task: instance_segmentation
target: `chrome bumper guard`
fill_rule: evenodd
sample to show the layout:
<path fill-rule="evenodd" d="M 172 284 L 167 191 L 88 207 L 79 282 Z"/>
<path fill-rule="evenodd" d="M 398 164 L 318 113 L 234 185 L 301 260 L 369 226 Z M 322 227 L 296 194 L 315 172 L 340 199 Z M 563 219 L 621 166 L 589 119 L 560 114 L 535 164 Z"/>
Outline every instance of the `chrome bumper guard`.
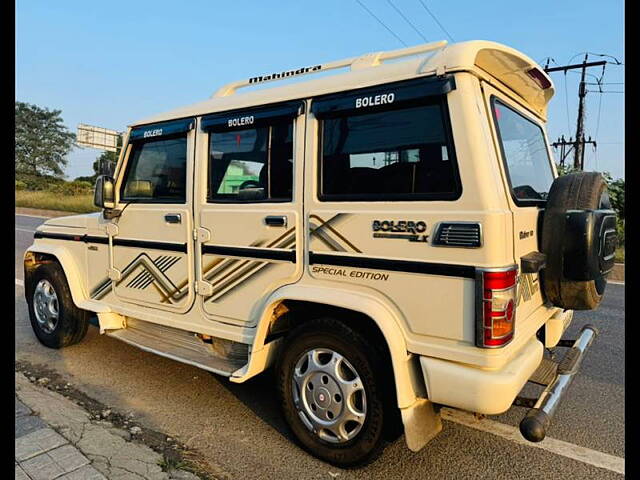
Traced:
<path fill-rule="evenodd" d="M 599 333 L 595 326 L 585 325 L 581 330 L 579 335 L 558 366 L 556 378 L 548 385 L 520 423 L 520 431 L 524 438 L 532 442 L 540 442 L 545 438 L 547 429 L 563 397 L 566 393 L 578 371 L 585 353 Z M 561 341 L 567 346 L 568 341 Z"/>

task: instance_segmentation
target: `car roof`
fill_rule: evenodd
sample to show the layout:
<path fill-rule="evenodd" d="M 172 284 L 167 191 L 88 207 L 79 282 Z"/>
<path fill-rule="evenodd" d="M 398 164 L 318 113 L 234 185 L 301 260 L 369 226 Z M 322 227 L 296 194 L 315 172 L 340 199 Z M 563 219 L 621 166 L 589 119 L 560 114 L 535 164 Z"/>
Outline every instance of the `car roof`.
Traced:
<path fill-rule="evenodd" d="M 131 127 L 156 123 L 176 119 L 276 103 L 289 100 L 300 99 L 423 76 L 460 71 L 474 71 L 504 83 L 544 118 L 546 114 L 546 107 L 554 92 L 552 81 L 540 66 L 533 60 L 517 50 L 495 42 L 476 40 L 448 45 L 445 40 L 387 52 L 378 52 L 322 64 L 263 75 L 225 85 L 213 94 L 209 99 L 145 118 L 131 124 Z M 347 69 L 343 72 L 288 84 L 241 93 L 237 93 L 238 89 L 274 81 L 294 79 L 300 76 L 332 70 Z M 547 81 L 547 89 L 540 84 L 540 78 Z M 535 70 L 538 78 L 530 73 Z"/>

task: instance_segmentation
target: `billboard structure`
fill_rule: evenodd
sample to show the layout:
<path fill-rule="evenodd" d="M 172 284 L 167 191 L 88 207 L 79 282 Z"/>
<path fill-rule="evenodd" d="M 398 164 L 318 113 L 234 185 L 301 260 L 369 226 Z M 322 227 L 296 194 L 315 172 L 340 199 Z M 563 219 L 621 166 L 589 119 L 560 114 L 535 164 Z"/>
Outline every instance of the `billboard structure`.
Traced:
<path fill-rule="evenodd" d="M 77 130 L 76 145 L 83 147 L 89 147 L 113 152 L 117 152 L 121 134 L 114 130 L 83 124 L 79 124 Z"/>

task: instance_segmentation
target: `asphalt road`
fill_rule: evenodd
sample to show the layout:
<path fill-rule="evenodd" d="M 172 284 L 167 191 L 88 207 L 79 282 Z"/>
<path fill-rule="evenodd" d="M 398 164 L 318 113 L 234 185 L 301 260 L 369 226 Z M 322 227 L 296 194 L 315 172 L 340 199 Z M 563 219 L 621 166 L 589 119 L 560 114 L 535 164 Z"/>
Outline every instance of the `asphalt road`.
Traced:
<path fill-rule="evenodd" d="M 579 478 L 608 479 L 623 475 L 567 457 L 567 453 L 548 451 L 449 421 L 445 421 L 443 432 L 417 454 L 406 449 L 403 437 L 388 446 L 381 457 L 368 467 L 357 470 L 341 470 L 311 457 L 296 446 L 279 413 L 272 376 L 268 373 L 239 385 L 196 368 L 145 352 L 111 338 L 99 335 L 97 328 L 91 328 L 83 343 L 61 350 L 50 350 L 38 343 L 30 327 L 23 288 L 16 283 L 16 359 L 45 365 L 55 370 L 88 395 L 123 413 L 132 412 L 143 425 L 180 440 L 204 455 L 231 478 L 262 479 L 308 479 L 325 478 L 354 479 L 421 479 L 502 478 L 506 479 Z M 594 312 L 576 312 L 569 334 L 588 323 L 596 325 L 601 333 L 587 355 L 567 397 L 560 407 L 547 436 L 587 449 L 624 458 L 624 286 L 609 284 L 602 305 Z M 16 279 L 23 279 L 22 262 L 23 251 L 32 243 L 33 229 L 45 219 L 16 215 Z M 505 425 L 517 426 L 526 410 L 513 406 L 506 414 L 488 418 Z"/>

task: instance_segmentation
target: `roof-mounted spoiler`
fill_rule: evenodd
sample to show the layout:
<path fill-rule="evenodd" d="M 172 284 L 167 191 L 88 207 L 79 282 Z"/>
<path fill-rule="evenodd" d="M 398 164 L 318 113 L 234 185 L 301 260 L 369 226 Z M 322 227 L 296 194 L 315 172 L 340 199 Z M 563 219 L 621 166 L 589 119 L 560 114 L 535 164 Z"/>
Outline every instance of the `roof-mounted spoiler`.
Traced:
<path fill-rule="evenodd" d="M 435 51 L 444 48 L 447 44 L 447 40 L 437 41 L 412 47 L 388 51 L 377 52 L 335 61 L 323 64 L 259 76 L 254 77 L 244 80 L 228 83 L 216 91 L 211 98 L 233 95 L 238 89 L 253 85 L 280 80 L 325 71 L 348 67 L 352 70 L 374 67 L 378 65 L 383 61 Z"/>

